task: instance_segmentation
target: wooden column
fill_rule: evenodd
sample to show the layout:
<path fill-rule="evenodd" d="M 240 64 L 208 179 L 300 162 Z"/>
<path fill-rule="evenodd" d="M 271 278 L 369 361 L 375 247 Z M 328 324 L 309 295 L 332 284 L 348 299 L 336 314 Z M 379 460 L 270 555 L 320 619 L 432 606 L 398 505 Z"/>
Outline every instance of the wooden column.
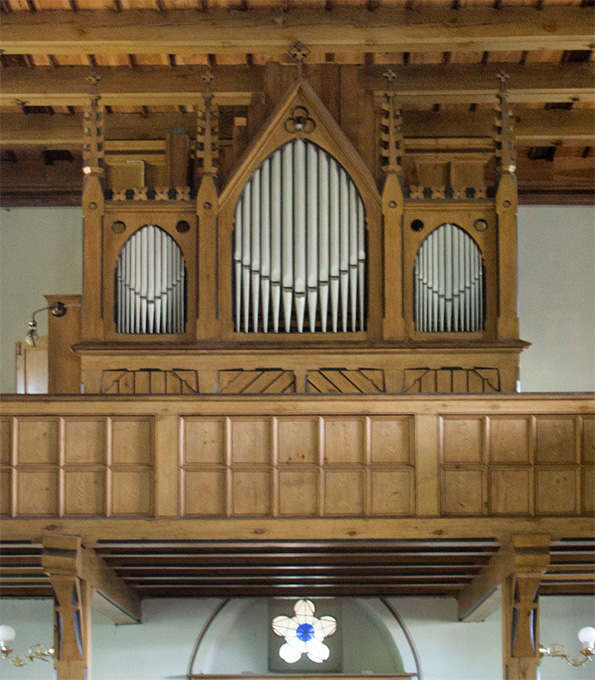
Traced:
<path fill-rule="evenodd" d="M 503 680 L 537 680 L 537 668 L 539 664 L 539 609 L 538 596 L 541 579 L 549 564 L 549 549 L 550 537 L 541 534 L 512 536 L 513 570 L 504 580 L 502 584 L 503 648 Z"/>
<path fill-rule="evenodd" d="M 403 146 L 401 110 L 396 101 L 394 86 L 395 74 L 390 69 L 386 75 L 390 90 L 385 96 L 383 107 L 382 129 L 380 137 L 381 143 L 382 167 L 385 177 L 382 195 L 382 207 L 384 236 L 383 269 L 384 284 L 383 339 L 390 339 L 404 338 L 405 330 L 402 277 L 403 265 L 403 241 L 402 237 L 404 202 L 404 196 L 402 186 L 402 160 Z"/>
<path fill-rule="evenodd" d="M 218 316 L 217 252 L 218 240 L 218 193 L 217 186 L 218 164 L 218 109 L 214 105 L 210 85 L 213 74 L 209 73 L 204 77 L 206 89 L 202 111 L 198 110 L 196 153 L 197 164 L 196 173 L 199 183 L 197 199 L 198 245 L 198 305 L 197 338 L 202 340 L 216 338 L 218 334 L 219 323 Z"/>
<path fill-rule="evenodd" d="M 84 143 L 83 152 L 84 158 L 83 199 L 82 203 L 84 232 L 83 251 L 83 289 L 82 340 L 103 340 L 103 280 L 102 263 L 103 259 L 104 179 L 104 113 L 97 90 L 98 76 L 89 76 L 92 87 L 92 93 L 84 113 Z"/>
<path fill-rule="evenodd" d="M 499 77 L 501 85 L 498 100 L 495 141 L 498 170 L 498 179 L 496 201 L 496 209 L 498 220 L 498 313 L 497 334 L 499 339 L 515 339 L 519 337 L 519 321 L 517 311 L 517 223 L 518 193 L 515 173 L 516 163 L 511 117 L 512 113 L 509 109 L 508 93 L 504 85 L 509 76 L 500 72 Z"/>
<path fill-rule="evenodd" d="M 63 303 L 68 310 L 63 317 L 56 317 L 49 313 L 48 318 L 48 394 L 80 394 L 81 375 L 80 357 L 70 348 L 81 340 L 81 295 L 44 295 L 47 304 L 51 305 L 58 301 Z"/>

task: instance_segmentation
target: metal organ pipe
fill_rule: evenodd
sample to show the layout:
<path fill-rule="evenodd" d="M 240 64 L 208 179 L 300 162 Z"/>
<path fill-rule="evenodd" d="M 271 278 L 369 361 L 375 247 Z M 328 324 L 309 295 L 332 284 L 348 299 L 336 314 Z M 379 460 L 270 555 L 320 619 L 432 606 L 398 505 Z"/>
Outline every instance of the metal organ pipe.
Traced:
<path fill-rule="evenodd" d="M 185 313 L 185 266 L 181 249 L 171 236 L 157 226 L 146 225 L 133 234 L 122 247 L 119 254 L 116 270 L 116 290 L 114 296 L 116 329 L 117 333 L 137 334 L 184 333 Z"/>
<path fill-rule="evenodd" d="M 354 183 L 342 166 L 324 150 L 309 141 L 296 139 L 273 152 L 254 172 L 244 187 L 236 206 L 233 256 L 235 276 L 234 286 L 235 328 L 237 332 L 280 331 L 282 327 L 285 332 L 324 332 L 328 330 L 361 331 L 365 329 L 365 212 L 362 199 Z"/>
<path fill-rule="evenodd" d="M 468 332 L 484 330 L 484 293 L 483 264 L 480 250 L 473 238 L 460 228 L 452 224 L 443 224 L 432 232 L 420 245 L 416 259 L 414 273 L 414 321 L 416 330 L 423 332 Z"/>

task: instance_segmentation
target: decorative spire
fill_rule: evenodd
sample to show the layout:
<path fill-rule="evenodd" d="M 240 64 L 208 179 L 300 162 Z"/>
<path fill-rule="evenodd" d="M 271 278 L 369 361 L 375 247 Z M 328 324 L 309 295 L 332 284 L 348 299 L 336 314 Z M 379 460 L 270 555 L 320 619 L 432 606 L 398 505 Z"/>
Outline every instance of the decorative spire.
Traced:
<path fill-rule="evenodd" d="M 498 98 L 497 111 L 495 138 L 496 155 L 498 160 L 499 172 L 514 173 L 516 168 L 516 158 L 512 122 L 512 112 L 509 108 L 509 94 L 506 88 L 506 82 L 511 76 L 502 70 L 497 76 L 500 85 L 497 97 Z"/>
<path fill-rule="evenodd" d="M 298 39 L 291 47 L 288 51 L 288 53 L 291 58 L 297 65 L 297 80 L 303 80 L 303 64 L 310 53 L 310 49 Z"/>
<path fill-rule="evenodd" d="M 197 126 L 196 155 L 199 175 L 210 175 L 216 177 L 218 170 L 218 107 L 212 103 L 214 97 L 211 86 L 214 75 L 210 69 L 201 77 L 204 83 L 203 108 L 197 111 Z"/>
<path fill-rule="evenodd" d="M 104 171 L 104 111 L 103 107 L 100 103 L 100 97 L 97 86 L 101 78 L 95 73 L 93 73 L 85 79 L 90 83 L 89 102 L 85 108 L 83 121 L 84 127 L 84 138 L 83 157 L 84 159 L 83 170 L 85 177 L 94 176 L 103 177 Z"/>
<path fill-rule="evenodd" d="M 384 76 L 387 82 L 388 88 L 384 96 L 381 140 L 382 171 L 388 174 L 393 173 L 400 174 L 402 169 L 402 158 L 404 151 L 404 144 L 402 132 L 402 117 L 401 106 L 397 103 L 396 82 L 397 75 L 389 68 Z"/>

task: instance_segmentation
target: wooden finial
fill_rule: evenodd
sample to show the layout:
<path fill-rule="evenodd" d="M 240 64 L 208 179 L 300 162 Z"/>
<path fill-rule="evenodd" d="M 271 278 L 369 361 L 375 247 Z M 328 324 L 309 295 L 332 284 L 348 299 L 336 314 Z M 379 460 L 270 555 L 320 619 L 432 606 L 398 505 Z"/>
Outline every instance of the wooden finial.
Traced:
<path fill-rule="evenodd" d="M 103 79 L 95 72 L 93 72 L 84 79 L 90 84 L 90 97 L 98 97 L 98 83 Z"/>
<path fill-rule="evenodd" d="M 205 103 L 205 107 L 210 109 L 212 104 L 213 94 L 211 84 L 214 79 L 214 74 L 210 68 L 206 73 L 201 76 L 201 78 L 204 84 L 204 93 L 203 98 Z"/>
<path fill-rule="evenodd" d="M 304 44 L 300 41 L 296 41 L 291 47 L 288 51 L 288 54 L 297 65 L 297 70 L 298 80 L 301 80 L 303 77 L 303 66 L 304 62 L 310 53 L 310 49 Z"/>
<path fill-rule="evenodd" d="M 514 173 L 516 168 L 515 148 L 514 141 L 512 121 L 512 112 L 509 108 L 509 94 L 505 84 L 509 80 L 510 75 L 504 71 L 500 71 L 497 75 L 500 84 L 497 96 L 498 100 L 495 138 L 496 152 L 500 172 Z"/>
<path fill-rule="evenodd" d="M 218 120 L 217 107 L 213 105 L 213 101 L 214 95 L 212 91 L 211 84 L 214 78 L 213 72 L 209 69 L 202 77 L 204 85 L 204 92 L 203 97 L 204 105 L 203 110 L 197 111 L 197 127 L 196 150 L 197 168 L 199 176 L 209 175 L 217 177 L 218 153 Z"/>
<path fill-rule="evenodd" d="M 387 82 L 389 91 L 396 93 L 396 82 L 397 76 L 395 72 L 390 68 L 383 74 L 383 76 Z"/>
<path fill-rule="evenodd" d="M 404 146 L 402 132 L 402 120 L 401 109 L 397 101 L 396 90 L 396 83 L 397 75 L 390 67 L 383 75 L 387 82 L 388 90 L 385 94 L 383 106 L 382 131 L 381 138 L 383 143 L 382 156 L 382 168 L 385 173 L 393 173 L 400 174 L 401 172 L 403 150 Z"/>

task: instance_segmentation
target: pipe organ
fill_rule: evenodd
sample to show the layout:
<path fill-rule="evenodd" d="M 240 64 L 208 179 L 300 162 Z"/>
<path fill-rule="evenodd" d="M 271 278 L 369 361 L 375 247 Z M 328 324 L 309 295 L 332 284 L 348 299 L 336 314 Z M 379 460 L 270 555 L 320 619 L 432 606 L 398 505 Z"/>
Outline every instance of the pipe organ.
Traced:
<path fill-rule="evenodd" d="M 419 156 L 408 152 L 409 145 L 394 87 L 371 98 L 356 89 L 339 93 L 344 111 L 370 104 L 356 126 L 346 114 L 338 121 L 325 104 L 332 104 L 333 93 L 312 86 L 301 73 L 284 93 L 272 86 L 267 89 L 270 117 L 258 127 L 251 123 L 245 148 L 238 146 L 241 134 L 225 145 L 219 140 L 221 111 L 209 89 L 197 106 L 196 145 L 168 143 L 167 149 L 183 149 L 179 172 L 170 169 L 168 177 L 187 178 L 187 186 L 107 187 L 103 167 L 103 114 L 99 95 L 92 95 L 86 119 L 95 123 L 86 127 L 83 207 L 85 222 L 84 300 L 81 337 L 74 344 L 85 392 L 101 392 L 117 371 L 119 392 L 139 393 L 141 384 L 166 385 L 167 380 L 137 381 L 139 374 L 192 375 L 192 393 L 362 393 L 515 391 L 521 349 L 516 312 L 516 193 L 513 146 L 507 95 L 502 84 L 497 100 L 498 114 L 494 145 L 495 179 L 482 170 L 489 157 L 443 151 Z M 458 380 L 442 380 L 441 375 L 456 375 Z"/>

